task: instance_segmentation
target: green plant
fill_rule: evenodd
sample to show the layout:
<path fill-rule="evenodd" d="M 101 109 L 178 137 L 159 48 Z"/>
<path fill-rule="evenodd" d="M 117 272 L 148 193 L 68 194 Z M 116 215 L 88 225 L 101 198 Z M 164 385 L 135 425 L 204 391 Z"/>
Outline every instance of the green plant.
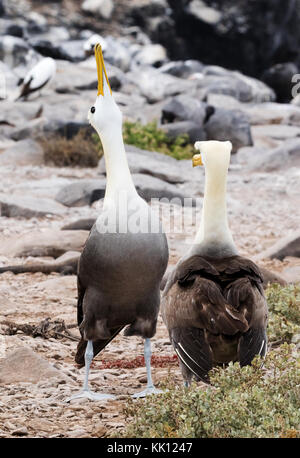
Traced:
<path fill-rule="evenodd" d="M 157 123 L 153 122 L 143 125 L 138 122 L 134 123 L 126 121 L 123 126 L 123 137 L 125 143 L 135 145 L 136 147 L 150 151 L 155 151 L 172 156 L 177 159 L 190 159 L 195 152 L 193 147 L 189 142 L 188 136 L 185 133 L 173 139 L 169 138 L 165 132 L 157 127 Z"/>
<path fill-rule="evenodd" d="M 291 343 L 293 336 L 299 333 L 300 317 L 300 285 L 290 285 L 283 287 L 278 284 L 271 284 L 266 291 L 266 297 L 268 304 L 269 311 L 268 334 L 269 341 L 273 346 L 286 342 Z"/>
<path fill-rule="evenodd" d="M 80 130 L 75 136 L 70 139 L 57 135 L 47 138 L 41 139 L 41 143 L 44 153 L 45 162 L 58 167 L 70 166 L 89 167 L 97 167 L 99 159 L 103 153 L 101 143 L 95 140 L 95 137 L 84 130 Z"/>
<path fill-rule="evenodd" d="M 230 364 L 226 369 L 216 368 L 211 371 L 211 386 L 203 387 L 194 384 L 188 389 L 169 384 L 168 389 L 162 395 L 152 396 L 143 400 L 129 401 L 125 411 L 129 423 L 121 437 L 157 437 L 170 438 L 174 437 L 197 438 L 226 438 L 243 437 L 247 438 L 278 437 L 300 437 L 299 431 L 300 417 L 299 386 L 300 376 L 295 347 L 285 344 L 268 354 L 263 365 L 260 359 L 256 358 L 251 366 L 241 368 L 238 363 Z"/>

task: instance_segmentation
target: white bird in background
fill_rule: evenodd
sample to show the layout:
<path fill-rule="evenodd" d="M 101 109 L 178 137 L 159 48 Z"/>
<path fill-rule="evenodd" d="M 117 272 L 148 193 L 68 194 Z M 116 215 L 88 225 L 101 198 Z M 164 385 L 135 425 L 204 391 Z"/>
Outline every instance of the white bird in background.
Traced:
<path fill-rule="evenodd" d="M 90 56 L 94 54 L 94 50 L 95 46 L 97 43 L 101 45 L 102 51 L 105 52 L 106 47 L 107 49 L 107 44 L 105 40 L 101 35 L 97 34 L 93 34 L 86 40 L 83 46 L 85 53 L 86 56 Z"/>
<path fill-rule="evenodd" d="M 25 99 L 32 93 L 43 88 L 55 75 L 56 71 L 56 64 L 54 59 L 47 57 L 39 61 L 26 75 L 22 83 L 21 82 L 22 86 L 20 94 L 16 100 L 17 100 L 23 97 Z"/>

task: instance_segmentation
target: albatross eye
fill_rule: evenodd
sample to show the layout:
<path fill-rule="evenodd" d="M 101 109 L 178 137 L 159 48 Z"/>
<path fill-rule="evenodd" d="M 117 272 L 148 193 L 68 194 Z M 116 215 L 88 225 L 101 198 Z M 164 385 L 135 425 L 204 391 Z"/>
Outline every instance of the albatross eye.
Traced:
<path fill-rule="evenodd" d="M 94 113 L 95 112 L 95 108 L 93 105 L 91 108 L 91 113 Z"/>

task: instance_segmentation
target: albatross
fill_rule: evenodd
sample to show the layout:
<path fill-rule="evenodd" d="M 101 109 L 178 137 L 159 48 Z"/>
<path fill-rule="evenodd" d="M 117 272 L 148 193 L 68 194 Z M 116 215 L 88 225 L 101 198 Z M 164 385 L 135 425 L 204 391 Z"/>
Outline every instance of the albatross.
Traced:
<path fill-rule="evenodd" d="M 25 99 L 32 93 L 42 89 L 55 75 L 56 71 L 56 64 L 54 59 L 47 57 L 39 61 L 26 75 L 23 81 L 20 93 L 17 100 L 23 97 Z"/>
<path fill-rule="evenodd" d="M 213 366 L 238 361 L 241 366 L 249 365 L 256 355 L 264 356 L 267 350 L 267 337 L 266 332 L 268 309 L 262 286 L 263 280 L 262 275 L 257 265 L 247 258 L 239 256 L 228 224 L 226 204 L 226 184 L 232 146 L 231 142 L 203 141 L 195 143 L 195 148 L 201 151 L 193 157 L 193 166 L 205 165 L 205 188 L 201 222 L 193 244 L 187 253 L 177 264 L 169 276 L 163 292 L 162 301 L 162 315 L 169 332 L 170 340 L 178 356 L 185 385 L 188 386 L 192 378 L 209 383 L 209 371 Z"/>
<path fill-rule="evenodd" d="M 91 392 L 88 386 L 88 374 L 93 357 L 106 347 L 125 326 L 124 335 L 129 336 L 135 335 L 144 338 L 144 353 L 147 372 L 147 388 L 140 393 L 136 393 L 133 397 L 140 397 L 159 392 L 154 386 L 151 377 L 151 345 L 150 340 L 155 334 L 160 301 L 160 283 L 168 263 L 168 246 L 166 236 L 163 231 L 159 217 L 142 198 L 138 195 L 131 176 L 126 156 L 122 135 L 122 114 L 114 100 L 105 68 L 101 47 L 98 43 L 95 48 L 98 77 L 98 91 L 95 103 L 89 110 L 88 119 L 100 137 L 103 146 L 106 169 L 107 182 L 102 211 L 91 230 L 79 261 L 78 272 L 78 297 L 77 316 L 81 337 L 74 360 L 81 366 L 85 365 L 85 377 L 83 391 L 73 397 L 85 397 L 92 400 L 114 398 L 109 394 Z"/>

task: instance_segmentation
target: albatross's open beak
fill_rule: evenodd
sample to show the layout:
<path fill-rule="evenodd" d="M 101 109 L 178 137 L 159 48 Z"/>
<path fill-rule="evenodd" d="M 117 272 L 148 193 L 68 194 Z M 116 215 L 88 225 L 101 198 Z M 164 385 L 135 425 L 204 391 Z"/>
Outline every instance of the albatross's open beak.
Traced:
<path fill-rule="evenodd" d="M 101 95 L 104 96 L 104 80 L 103 75 L 104 75 L 111 94 L 112 94 L 111 88 L 109 82 L 106 71 L 105 67 L 104 62 L 101 46 L 100 44 L 96 44 L 95 49 L 95 55 L 97 67 L 98 81 L 98 91 L 97 96 Z"/>
<path fill-rule="evenodd" d="M 193 167 L 198 166 L 202 166 L 204 165 L 202 161 L 201 154 L 195 154 L 192 159 L 192 161 Z"/>

